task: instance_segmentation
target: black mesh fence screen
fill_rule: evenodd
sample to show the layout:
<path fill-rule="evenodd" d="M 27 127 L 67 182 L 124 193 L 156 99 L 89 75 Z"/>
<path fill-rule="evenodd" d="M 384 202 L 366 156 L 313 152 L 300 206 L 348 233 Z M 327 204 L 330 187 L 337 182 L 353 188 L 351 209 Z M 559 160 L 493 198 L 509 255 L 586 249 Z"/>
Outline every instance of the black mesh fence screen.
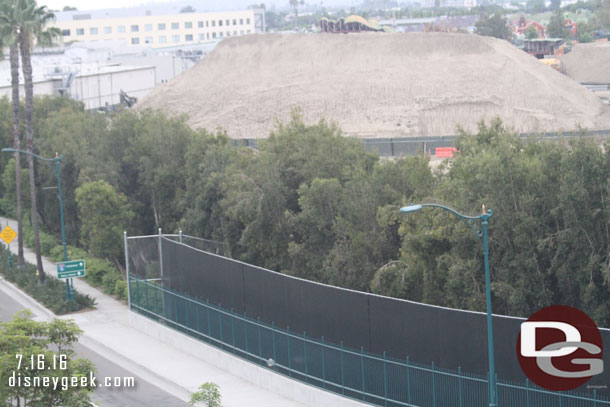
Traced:
<path fill-rule="evenodd" d="M 129 239 L 130 276 L 149 281 L 163 289 L 170 290 L 209 306 L 220 307 L 230 313 L 305 337 L 314 338 L 376 355 L 386 355 L 395 360 L 410 360 L 411 364 L 433 364 L 435 369 L 458 369 L 484 377 L 488 373 L 486 314 L 438 307 L 338 288 L 296 278 L 202 251 L 170 239 L 155 237 Z M 367 385 L 379 389 L 379 357 L 366 361 L 353 353 L 337 353 L 320 346 L 312 346 L 302 349 L 285 337 L 274 335 L 272 330 L 262 330 L 257 337 L 246 325 L 230 326 L 230 319 L 217 312 L 211 316 L 181 303 L 165 292 L 155 292 L 155 297 L 141 295 L 139 300 L 148 310 L 185 326 L 192 326 L 231 346 L 249 350 L 244 357 L 254 359 L 250 353 L 258 354 L 264 360 L 271 358 L 278 362 L 277 369 L 286 369 L 283 373 L 300 375 L 300 379 L 325 387 L 328 377 L 335 383 L 341 379 L 345 385 L 343 391 L 356 388 L 366 393 Z M 516 341 L 522 319 L 494 315 L 494 344 L 497 374 L 502 380 L 524 382 L 525 378 L 516 358 Z M 595 376 L 578 391 L 590 393 L 596 388 L 598 395 L 609 395 L 610 368 Z M 316 364 L 317 360 L 333 360 L 341 356 L 344 367 L 368 362 L 370 366 L 360 366 L 365 375 L 353 375 L 353 369 L 345 370 L 340 378 L 335 364 Z M 604 347 L 610 350 L 610 330 L 601 329 Z M 388 394 L 406 391 L 399 384 L 387 389 Z M 466 387 L 459 389 L 466 399 L 469 393 Z M 402 375 L 421 374 L 415 371 L 402 371 Z M 442 386 L 457 386 L 456 381 L 450 381 Z M 414 389 L 413 399 L 419 397 Z"/>

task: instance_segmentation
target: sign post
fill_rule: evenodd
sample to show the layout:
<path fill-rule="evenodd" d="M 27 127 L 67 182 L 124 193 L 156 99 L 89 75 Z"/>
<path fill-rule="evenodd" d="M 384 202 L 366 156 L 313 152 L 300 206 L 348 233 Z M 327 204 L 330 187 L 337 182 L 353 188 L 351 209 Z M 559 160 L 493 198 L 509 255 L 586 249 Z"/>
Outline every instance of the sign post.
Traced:
<path fill-rule="evenodd" d="M 78 277 L 83 277 L 86 275 L 85 266 L 85 260 L 75 260 L 73 261 L 68 261 L 57 263 L 57 279 L 67 278 Z"/>
<path fill-rule="evenodd" d="M 8 264 L 9 268 L 12 268 L 12 255 L 10 249 L 10 244 L 17 235 L 17 233 L 11 228 L 7 225 L 0 233 L 0 238 L 7 244 L 8 254 Z"/>

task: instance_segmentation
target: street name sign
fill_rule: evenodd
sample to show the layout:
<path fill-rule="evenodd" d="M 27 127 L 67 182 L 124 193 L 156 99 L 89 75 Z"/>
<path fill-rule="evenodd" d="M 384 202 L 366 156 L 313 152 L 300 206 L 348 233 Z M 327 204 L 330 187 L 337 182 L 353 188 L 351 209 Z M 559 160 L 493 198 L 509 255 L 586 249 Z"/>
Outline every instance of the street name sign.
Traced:
<path fill-rule="evenodd" d="M 12 241 L 17 235 L 17 233 L 11 228 L 7 225 L 0 233 L 0 238 L 9 245 Z"/>
<path fill-rule="evenodd" d="M 57 278 L 62 278 L 81 277 L 85 276 L 85 260 L 75 260 L 73 261 L 69 261 L 57 263 Z"/>

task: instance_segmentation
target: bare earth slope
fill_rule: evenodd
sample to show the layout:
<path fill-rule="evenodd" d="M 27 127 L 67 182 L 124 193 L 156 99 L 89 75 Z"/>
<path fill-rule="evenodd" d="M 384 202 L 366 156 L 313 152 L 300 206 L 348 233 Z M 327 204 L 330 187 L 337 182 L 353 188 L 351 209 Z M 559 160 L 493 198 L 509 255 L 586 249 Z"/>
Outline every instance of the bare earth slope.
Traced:
<path fill-rule="evenodd" d="M 233 138 L 266 138 L 277 120 L 286 121 L 294 107 L 301 107 L 306 123 L 317 122 L 321 117 L 338 123 L 347 135 L 370 137 L 432 136 L 456 134 L 456 125 L 474 129 L 478 121 L 499 116 L 509 125 L 522 132 L 571 130 L 580 125 L 590 129 L 603 128 L 610 129 L 610 112 L 594 95 L 574 81 L 544 65 L 505 41 L 475 35 L 435 33 L 390 34 L 383 33 L 363 33 L 344 35 L 323 34 L 307 35 L 254 35 L 224 39 L 209 55 L 192 69 L 170 82 L 158 87 L 139 103 L 139 108 L 155 108 L 174 114 L 186 114 L 192 127 L 213 130 L 221 126 Z"/>
<path fill-rule="evenodd" d="M 578 44 L 573 47 L 572 51 L 566 54 L 561 58 L 568 76 L 579 82 L 592 83 L 610 83 L 610 42 L 598 42 L 600 43 Z"/>

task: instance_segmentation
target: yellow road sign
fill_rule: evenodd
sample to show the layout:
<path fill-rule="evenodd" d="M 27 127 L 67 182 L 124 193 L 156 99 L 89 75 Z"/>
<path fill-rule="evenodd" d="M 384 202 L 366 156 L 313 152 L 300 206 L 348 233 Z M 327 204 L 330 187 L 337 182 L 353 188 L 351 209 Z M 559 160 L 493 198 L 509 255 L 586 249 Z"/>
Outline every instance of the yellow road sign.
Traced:
<path fill-rule="evenodd" d="M 17 235 L 17 234 L 13 229 L 8 226 L 6 226 L 0 233 L 0 238 L 9 245 L 12 241 Z"/>

